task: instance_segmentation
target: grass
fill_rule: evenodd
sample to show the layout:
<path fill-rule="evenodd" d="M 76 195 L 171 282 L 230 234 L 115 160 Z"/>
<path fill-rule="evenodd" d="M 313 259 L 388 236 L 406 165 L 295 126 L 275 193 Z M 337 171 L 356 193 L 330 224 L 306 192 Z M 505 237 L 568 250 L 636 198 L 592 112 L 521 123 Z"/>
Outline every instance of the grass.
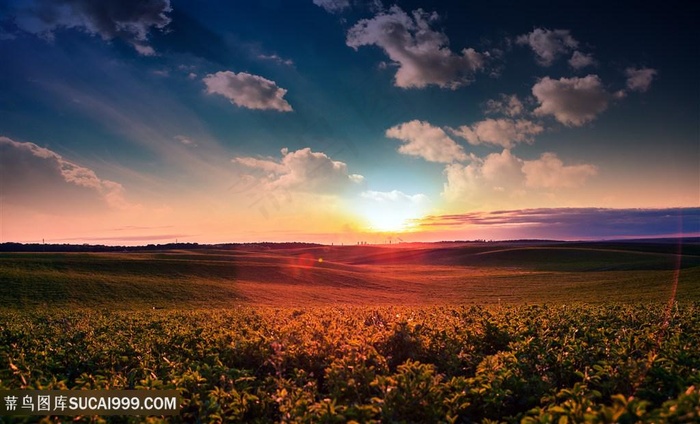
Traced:
<path fill-rule="evenodd" d="M 700 300 L 700 256 L 695 248 L 684 246 L 684 255 L 677 255 L 678 247 L 672 244 L 615 243 L 548 243 L 539 245 L 498 243 L 467 244 L 445 247 L 427 244 L 404 247 L 363 246 L 309 247 L 268 250 L 254 247 L 225 250 L 167 251 L 140 253 L 0 253 L 0 307 L 12 308 L 66 306 L 136 308 L 228 307 L 241 304 L 283 306 L 299 306 L 332 304 L 403 305 L 464 304 L 602 302 L 656 302 L 668 300 L 677 277 L 677 297 L 684 300 Z"/>
<path fill-rule="evenodd" d="M 213 303 L 222 307 L 240 298 L 233 286 L 235 276 L 223 266 L 214 266 L 193 261 L 173 261 L 153 258 L 147 255 L 61 254 L 27 254 L 17 255 L 8 254 L 0 256 L 0 283 L 4 289 L 0 299 L 0 305 L 19 308 L 50 305 L 57 306 L 107 306 L 119 308 L 150 307 L 173 303 L 205 306 Z"/>

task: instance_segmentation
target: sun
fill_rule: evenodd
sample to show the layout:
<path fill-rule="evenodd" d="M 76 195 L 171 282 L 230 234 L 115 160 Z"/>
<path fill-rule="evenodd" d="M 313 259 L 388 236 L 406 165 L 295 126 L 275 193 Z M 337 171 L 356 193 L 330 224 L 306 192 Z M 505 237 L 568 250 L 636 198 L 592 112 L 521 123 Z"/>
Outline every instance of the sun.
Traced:
<path fill-rule="evenodd" d="M 430 199 L 424 194 L 406 194 L 398 190 L 394 190 L 386 192 L 368 190 L 355 197 L 348 199 L 346 206 L 348 211 L 355 216 L 355 222 L 363 231 L 371 233 L 404 233 L 418 231 L 419 221 L 433 208 Z"/>
<path fill-rule="evenodd" d="M 415 231 L 418 225 L 417 220 L 424 216 L 424 212 L 422 208 L 412 207 L 412 205 L 399 205 L 383 204 L 365 204 L 358 212 L 359 218 L 366 230 L 370 232 L 391 233 L 402 233 Z"/>
<path fill-rule="evenodd" d="M 367 230 L 373 232 L 390 232 L 394 233 L 399 232 L 407 232 L 412 230 L 415 226 L 414 220 L 420 217 L 398 212 L 392 213 L 375 213 L 369 212 L 364 214 L 363 218 L 366 223 Z"/>

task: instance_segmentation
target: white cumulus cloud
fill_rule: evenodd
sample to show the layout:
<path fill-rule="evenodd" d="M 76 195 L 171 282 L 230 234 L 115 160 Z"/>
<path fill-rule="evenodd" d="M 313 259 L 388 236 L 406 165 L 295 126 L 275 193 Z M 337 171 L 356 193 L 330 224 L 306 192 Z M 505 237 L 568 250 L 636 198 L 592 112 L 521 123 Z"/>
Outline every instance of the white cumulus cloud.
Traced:
<path fill-rule="evenodd" d="M 488 100 L 485 105 L 485 113 L 490 114 L 500 114 L 512 117 L 522 115 L 526 112 L 525 107 L 521 100 L 515 94 L 509 95 L 501 94 L 498 100 L 492 99 Z"/>
<path fill-rule="evenodd" d="M 591 54 L 587 54 L 579 51 L 574 51 L 572 56 L 568 62 L 571 67 L 577 70 L 585 68 L 585 67 L 594 66 L 598 63 L 596 61 Z"/>
<path fill-rule="evenodd" d="M 516 39 L 516 44 L 529 46 L 535 54 L 538 64 L 545 66 L 550 66 L 559 57 L 578 47 L 578 41 L 571 36 L 569 30 L 560 29 L 550 30 L 542 28 L 536 28 L 531 33 L 518 36 Z"/>
<path fill-rule="evenodd" d="M 292 106 L 283 98 L 288 91 L 277 86 L 275 82 L 260 76 L 242 72 L 237 74 L 230 71 L 220 71 L 214 74 L 210 74 L 203 78 L 206 88 L 208 94 L 218 94 L 228 99 L 234 104 L 238 106 L 250 109 L 263 110 L 276 110 L 282 112 L 288 112 L 292 111 Z"/>
<path fill-rule="evenodd" d="M 563 124 L 569 126 L 580 126 L 593 120 L 597 115 L 606 110 L 612 95 L 608 93 L 597 75 L 589 75 L 582 78 L 577 77 L 556 79 L 545 77 L 539 80 L 532 88 L 532 92 L 540 105 L 533 111 L 536 115 L 541 116 L 550 115 Z"/>
<path fill-rule="evenodd" d="M 624 71 L 627 77 L 626 85 L 629 90 L 634 91 L 643 92 L 647 91 L 650 86 L 653 79 L 657 74 L 656 70 L 649 68 L 641 68 L 637 69 L 633 68 L 628 68 Z"/>
<path fill-rule="evenodd" d="M 470 164 L 457 163 L 446 165 L 444 172 L 446 179 L 442 195 L 449 201 L 494 206 L 502 206 L 515 197 L 523 199 L 527 194 L 533 192 L 575 188 L 584 185 L 587 180 L 597 174 L 597 167 L 589 164 L 567 165 L 553 153 L 545 153 L 535 160 L 524 160 L 512 154 L 509 149 L 505 149 L 500 153 L 493 153 L 483 158 L 474 158 Z"/>
<path fill-rule="evenodd" d="M 427 122 L 417 120 L 413 120 L 390 128 L 385 132 L 387 137 L 401 140 L 405 143 L 399 147 L 398 151 L 403 154 L 420 157 L 430 162 L 449 163 L 457 161 L 462 161 L 468 158 L 462 147 L 449 137 L 443 129 L 433 126 Z"/>
<path fill-rule="evenodd" d="M 381 12 L 373 18 L 361 20 L 348 31 L 346 41 L 347 45 L 357 50 L 361 46 L 374 45 L 383 49 L 387 55 L 398 67 L 395 76 L 395 85 L 404 88 L 422 88 L 432 84 L 444 88 L 455 89 L 472 82 L 475 72 L 484 68 L 487 55 L 477 52 L 471 48 L 465 48 L 458 55 L 450 50 L 448 37 L 443 33 L 435 30 L 430 27 L 440 17 L 435 13 L 427 13 L 420 9 L 413 11 L 411 17 L 398 6 L 392 6 L 388 12 Z"/>
<path fill-rule="evenodd" d="M 264 173 L 260 180 L 265 189 L 274 190 L 279 189 L 293 191 L 335 194 L 363 183 L 364 177 L 357 174 L 349 174 L 346 163 L 333 160 L 324 153 L 311 151 L 309 147 L 292 152 L 285 148 L 281 150 L 282 159 L 241 157 L 234 158 L 233 162 L 252 169 L 256 169 Z"/>
<path fill-rule="evenodd" d="M 597 174 L 597 167 L 588 164 L 574 165 L 566 165 L 553 153 L 543 153 L 539 159 L 531 161 L 524 161 L 522 169 L 526 177 L 526 186 L 534 188 L 546 188 L 550 189 L 563 188 L 573 188 L 582 186 L 588 178 Z"/>
<path fill-rule="evenodd" d="M 464 138 L 472 145 L 489 144 L 503 147 L 504 148 L 511 148 L 518 143 L 533 143 L 535 135 L 542 133 L 544 129 L 541 125 L 525 119 L 490 119 L 490 118 L 468 126 L 462 126 L 452 131 L 455 135 Z"/>
<path fill-rule="evenodd" d="M 522 194 L 524 176 L 522 172 L 522 160 L 513 155 L 510 150 L 506 149 L 501 153 L 492 153 L 482 159 L 476 158 L 468 165 L 458 163 L 446 165 L 444 172 L 447 180 L 444 186 L 442 194 L 447 200 L 453 202 L 485 204 L 503 196 L 508 197 Z"/>

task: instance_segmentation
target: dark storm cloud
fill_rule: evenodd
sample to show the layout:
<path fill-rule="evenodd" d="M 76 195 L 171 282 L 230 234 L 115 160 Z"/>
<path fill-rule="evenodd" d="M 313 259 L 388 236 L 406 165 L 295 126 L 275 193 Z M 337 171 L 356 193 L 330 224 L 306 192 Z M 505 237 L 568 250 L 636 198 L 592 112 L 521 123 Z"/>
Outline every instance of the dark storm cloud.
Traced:
<path fill-rule="evenodd" d="M 0 198 L 14 204 L 27 204 L 34 205 L 59 202 L 64 203 L 88 201 L 98 197 L 111 208 L 124 210 L 135 207 L 126 200 L 124 187 L 116 182 L 100 178 L 93 170 L 70 161 L 53 151 L 30 142 L 19 142 L 0 135 L 0 181 L 2 181 Z"/>
<path fill-rule="evenodd" d="M 436 85 L 442 88 L 456 89 L 473 81 L 475 72 L 483 69 L 489 56 L 485 53 L 480 53 L 471 48 L 466 48 L 457 54 L 449 48 L 449 38 L 443 33 L 432 28 L 439 19 L 438 13 L 426 13 L 421 9 L 414 10 L 410 15 L 397 6 L 393 6 L 386 12 L 381 12 L 371 19 L 364 19 L 355 24 L 347 33 L 346 45 L 358 51 L 359 47 L 372 45 L 382 48 L 397 69 L 395 75 L 395 86 L 403 88 L 423 88 L 429 85 Z"/>
<path fill-rule="evenodd" d="M 37 0 L 26 3 L 16 3 L 15 8 L 17 25 L 23 30 L 50 38 L 54 37 L 54 31 L 64 28 L 76 28 L 98 36 L 105 40 L 121 39 L 130 44 L 142 55 L 152 55 L 156 53 L 148 43 L 148 33 L 152 28 L 162 29 L 170 23 L 172 19 L 167 15 L 171 11 L 170 0 L 102 0 L 98 1 L 86 0 Z"/>
<path fill-rule="evenodd" d="M 420 221 L 420 225 L 427 228 L 453 228 L 470 226 L 489 227 L 510 227 L 517 226 L 529 229 L 541 234 L 546 229 L 551 235 L 569 239 L 576 238 L 615 238 L 672 235 L 690 235 L 697 236 L 700 232 L 700 208 L 656 209 L 615 209 L 593 208 L 543 208 L 532 209 L 469 213 L 428 217 Z"/>

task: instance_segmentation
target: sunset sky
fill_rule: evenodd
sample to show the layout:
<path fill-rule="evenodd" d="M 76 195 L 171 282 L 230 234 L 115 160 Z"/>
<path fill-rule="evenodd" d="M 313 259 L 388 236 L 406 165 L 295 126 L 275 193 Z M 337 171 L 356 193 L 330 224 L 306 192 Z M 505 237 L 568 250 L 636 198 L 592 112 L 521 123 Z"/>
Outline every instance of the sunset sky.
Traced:
<path fill-rule="evenodd" d="M 277 1 L 75 0 L 0 1 L 0 158 L 1 241 L 135 245 L 151 243 L 196 242 L 300 241 L 353 244 L 358 242 L 539 238 L 600 239 L 700 234 L 700 54 L 697 7 L 678 2 L 578 2 L 552 9 L 551 2 L 478 2 L 322 0 Z"/>

